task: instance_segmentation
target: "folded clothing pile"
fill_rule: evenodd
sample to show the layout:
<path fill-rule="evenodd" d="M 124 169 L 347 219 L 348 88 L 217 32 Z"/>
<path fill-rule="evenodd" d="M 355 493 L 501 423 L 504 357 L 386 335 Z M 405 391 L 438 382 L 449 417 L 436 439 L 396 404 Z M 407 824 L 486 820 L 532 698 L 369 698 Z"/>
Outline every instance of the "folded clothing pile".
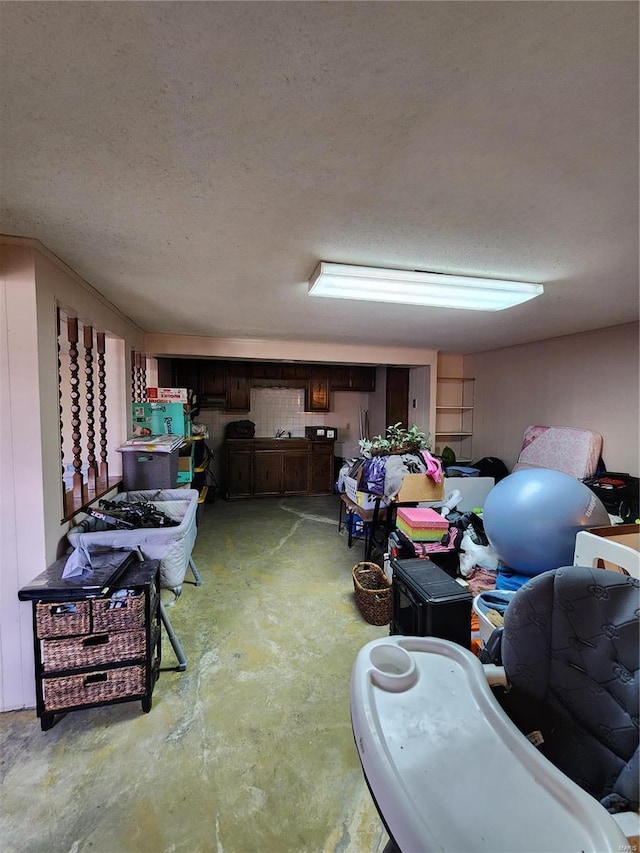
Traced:
<path fill-rule="evenodd" d="M 448 534 L 449 522 L 430 507 L 424 507 L 406 508 L 402 507 L 397 510 L 396 527 L 414 542 L 439 542 Z"/>

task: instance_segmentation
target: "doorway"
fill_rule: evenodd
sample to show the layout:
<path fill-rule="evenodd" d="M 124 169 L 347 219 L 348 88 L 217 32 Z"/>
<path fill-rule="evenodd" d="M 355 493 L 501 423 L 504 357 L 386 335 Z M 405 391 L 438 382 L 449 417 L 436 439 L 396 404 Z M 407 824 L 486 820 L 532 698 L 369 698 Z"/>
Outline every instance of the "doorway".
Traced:
<path fill-rule="evenodd" d="M 408 429 L 409 395 L 409 368 L 388 366 L 386 372 L 386 426 L 390 426 L 400 422 L 402 428 Z"/>

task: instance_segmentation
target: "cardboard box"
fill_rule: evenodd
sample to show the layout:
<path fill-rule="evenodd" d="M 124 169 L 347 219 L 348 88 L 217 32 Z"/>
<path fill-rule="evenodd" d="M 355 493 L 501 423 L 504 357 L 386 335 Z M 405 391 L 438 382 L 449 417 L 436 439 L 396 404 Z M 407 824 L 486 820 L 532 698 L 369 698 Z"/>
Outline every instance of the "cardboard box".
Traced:
<path fill-rule="evenodd" d="M 444 498 L 444 480 L 438 484 L 421 472 L 417 474 L 405 474 L 401 487 L 396 499 L 399 502 L 437 501 Z M 366 492 L 358 491 L 358 482 L 354 477 L 344 476 L 345 493 L 353 502 L 365 509 L 374 509 L 376 500 L 376 496 Z M 387 503 L 383 498 L 380 503 L 381 507 L 386 507 Z"/>
<path fill-rule="evenodd" d="M 405 474 L 401 487 L 396 499 L 399 502 L 409 502 L 436 501 L 444 498 L 444 480 L 437 484 L 432 478 L 422 473 L 415 474 Z"/>
<path fill-rule="evenodd" d="M 640 524 L 629 524 L 586 529 L 577 533 L 574 557 L 574 565 L 598 567 L 620 572 L 625 572 L 636 578 L 640 578 Z"/>
<path fill-rule="evenodd" d="M 191 454 L 187 456 L 179 456 L 178 459 L 176 480 L 176 484 L 180 485 L 191 482 L 192 478 L 192 473 Z"/>
<path fill-rule="evenodd" d="M 377 496 L 366 492 L 358 491 L 358 482 L 354 477 L 344 476 L 345 492 L 350 499 L 359 506 L 367 510 L 374 510 Z M 387 505 L 385 500 L 381 498 L 380 505 L 382 507 Z"/>
<path fill-rule="evenodd" d="M 181 403 L 185 404 L 189 402 L 188 391 L 186 388 L 169 388 L 149 387 L 146 389 L 148 402 L 160 402 Z"/>
<path fill-rule="evenodd" d="M 170 434 L 189 437 L 191 433 L 191 417 L 185 412 L 183 403 L 168 403 L 159 402 L 155 403 L 132 403 L 132 419 L 131 432 L 134 437 L 148 435 L 155 435 Z"/>

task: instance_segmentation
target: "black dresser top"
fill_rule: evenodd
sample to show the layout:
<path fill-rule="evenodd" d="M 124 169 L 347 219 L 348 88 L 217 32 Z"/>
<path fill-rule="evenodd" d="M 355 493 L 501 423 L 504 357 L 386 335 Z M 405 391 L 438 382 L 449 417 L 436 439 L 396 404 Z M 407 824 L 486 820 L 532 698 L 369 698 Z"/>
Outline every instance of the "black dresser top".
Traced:
<path fill-rule="evenodd" d="M 69 555 L 59 559 L 19 590 L 18 599 L 25 601 L 31 601 L 43 599 L 49 601 L 63 601 L 80 599 L 107 594 L 112 588 L 141 586 L 149 583 L 157 571 L 159 564 L 158 560 L 140 560 L 138 551 L 111 549 L 93 549 L 90 554 L 92 569 L 77 576 L 64 579 L 62 575 Z"/>

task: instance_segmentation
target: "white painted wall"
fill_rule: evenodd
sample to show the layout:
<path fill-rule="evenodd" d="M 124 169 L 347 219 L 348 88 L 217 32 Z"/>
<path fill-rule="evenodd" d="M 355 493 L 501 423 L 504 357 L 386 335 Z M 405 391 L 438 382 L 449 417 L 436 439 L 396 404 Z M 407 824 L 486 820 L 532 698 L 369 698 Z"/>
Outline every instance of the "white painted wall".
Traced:
<path fill-rule="evenodd" d="M 434 439 L 435 423 L 435 406 L 431 406 L 431 400 L 435 398 L 435 377 L 436 371 L 430 367 L 416 367 L 409 370 L 408 428 L 415 423 L 422 431 L 428 434 Z"/>
<path fill-rule="evenodd" d="M 337 392 L 331 394 L 331 411 L 324 416 L 324 424 L 337 427 L 340 446 L 346 456 L 358 455 L 360 451 L 358 443 L 360 437 L 359 430 L 359 412 L 368 410 L 370 394 L 362 392 Z"/>
<path fill-rule="evenodd" d="M 42 438 L 39 393 L 38 336 L 33 250 L 28 246 L 11 252 L 0 244 L 0 283 L 2 302 L 0 318 L 0 368 L 2 401 L 0 425 L 0 711 L 35 703 L 33 668 L 33 646 L 30 606 L 18 603 L 17 593 L 20 586 L 45 567 L 44 517 L 42 459 L 39 451 Z"/>
<path fill-rule="evenodd" d="M 615 327 L 472 355 L 464 357 L 464 375 L 476 377 L 474 424 L 474 458 L 490 455 L 503 459 L 509 469 L 515 463 L 521 444 L 524 429 L 529 425 L 567 426 L 592 430 L 603 435 L 603 458 L 608 470 L 639 474 L 639 325 L 632 323 Z"/>
<path fill-rule="evenodd" d="M 61 521 L 63 514 L 60 462 L 56 308 L 59 303 L 81 318 L 123 340 L 122 351 L 142 350 L 142 331 L 36 241 L 4 237 L 0 239 L 0 296 L 3 302 L 0 317 L 0 369 L 2 404 L 0 447 L 0 533 L 0 711 L 35 705 L 31 604 L 17 601 L 18 590 L 57 558 L 69 523 Z M 121 440 L 126 436 L 128 399 L 110 401 L 110 431 Z M 129 394 L 129 358 L 119 359 L 120 381 L 117 386 Z"/>
<path fill-rule="evenodd" d="M 144 352 L 152 356 L 211 357 L 237 359 L 317 361 L 322 363 L 410 366 L 436 365 L 438 354 L 436 350 L 426 347 L 400 347 L 380 346 L 373 343 L 369 345 L 343 344 L 325 344 L 299 340 L 243 340 L 194 336 L 148 333 L 144 337 Z"/>

